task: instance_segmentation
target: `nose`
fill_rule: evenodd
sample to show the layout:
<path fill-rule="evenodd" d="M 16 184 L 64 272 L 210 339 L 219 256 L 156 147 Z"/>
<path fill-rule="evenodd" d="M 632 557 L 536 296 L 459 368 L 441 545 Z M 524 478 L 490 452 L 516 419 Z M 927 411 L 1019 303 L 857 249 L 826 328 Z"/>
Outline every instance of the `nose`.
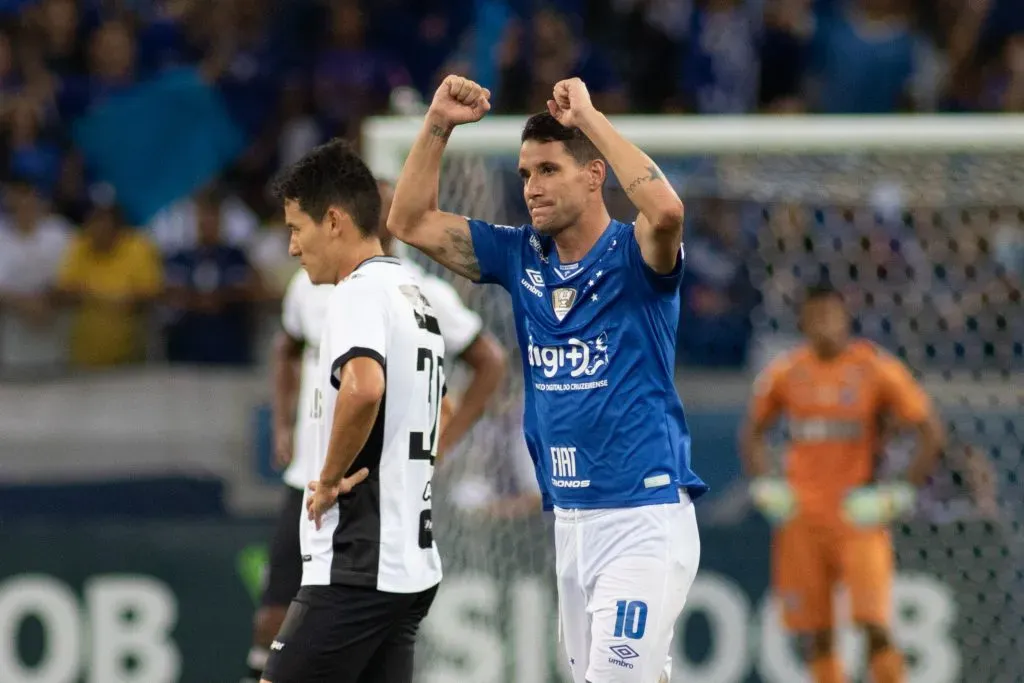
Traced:
<path fill-rule="evenodd" d="M 536 176 L 532 176 L 528 178 L 524 187 L 524 194 L 527 199 L 534 199 L 543 195 L 543 188 L 541 182 L 536 179 Z"/>
<path fill-rule="evenodd" d="M 301 256 L 301 251 L 299 248 L 297 241 L 293 234 L 289 240 L 288 250 L 289 256 L 295 258 Z"/>

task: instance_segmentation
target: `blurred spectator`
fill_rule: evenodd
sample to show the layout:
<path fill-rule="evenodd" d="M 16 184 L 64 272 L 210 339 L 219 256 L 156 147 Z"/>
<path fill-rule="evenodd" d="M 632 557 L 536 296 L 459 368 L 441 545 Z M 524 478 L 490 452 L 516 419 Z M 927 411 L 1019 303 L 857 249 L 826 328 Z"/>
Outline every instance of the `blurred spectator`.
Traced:
<path fill-rule="evenodd" d="M 248 364 L 252 360 L 251 305 L 259 296 L 259 281 L 243 250 L 223 242 L 221 235 L 222 210 L 215 195 L 207 195 L 195 204 L 199 244 L 172 255 L 167 261 L 167 301 L 171 308 L 172 319 L 167 328 L 167 359 L 173 363 L 240 365 Z"/>
<path fill-rule="evenodd" d="M 753 252 L 743 230 L 741 208 L 734 203 L 709 201 L 700 206 L 695 225 L 688 229 L 686 237 L 686 266 L 683 279 L 678 351 L 682 362 L 708 366 L 739 367 L 745 363 L 752 333 L 750 315 L 756 300 L 747 265 Z"/>
<path fill-rule="evenodd" d="M 927 37 L 915 30 L 909 0 L 848 0 L 821 17 L 813 34 L 809 72 L 815 83 L 812 109 L 825 113 L 848 113 L 865 114 L 932 109 L 937 102 L 940 70 L 936 48 Z"/>
<path fill-rule="evenodd" d="M 692 0 L 612 0 L 615 12 L 609 16 L 611 23 L 603 33 L 613 42 L 616 36 L 627 35 L 625 43 L 619 47 L 628 57 L 628 79 L 630 83 L 630 108 L 639 112 L 660 112 L 678 102 L 677 93 L 681 68 L 686 65 L 679 56 L 686 46 L 692 14 Z M 632 48 L 638 45 L 644 46 L 641 51 Z"/>
<path fill-rule="evenodd" d="M 507 47 L 514 52 L 506 57 L 506 65 L 501 76 L 501 84 L 503 109 L 514 111 L 537 111 L 545 109 L 547 100 L 551 98 L 552 83 L 576 75 L 586 82 L 594 103 L 601 111 L 611 114 L 624 112 L 627 108 L 626 91 L 600 48 L 590 43 L 575 33 L 567 17 L 551 9 L 544 9 L 534 14 L 530 28 L 532 32 L 528 41 L 512 39 Z M 532 45 L 532 52 L 527 53 L 522 50 L 528 45 Z M 517 30 L 513 23 L 509 30 Z"/>
<path fill-rule="evenodd" d="M 363 12 L 356 0 L 337 0 L 330 4 L 330 25 L 328 45 L 319 57 L 314 71 L 316 102 L 321 115 L 332 134 L 358 141 L 361 122 L 368 115 L 386 111 L 390 94 L 397 87 L 410 84 L 410 79 L 404 67 L 389 56 L 387 52 L 375 49 L 367 43 Z"/>
<path fill-rule="evenodd" d="M 103 23 L 89 38 L 88 69 L 87 73 L 79 75 L 69 71 L 57 71 L 61 74 L 57 95 L 59 112 L 65 121 L 71 121 L 82 115 L 91 107 L 100 104 L 108 97 L 129 91 L 136 81 L 137 74 L 135 37 L 131 26 L 126 20 L 112 19 Z M 65 0 L 51 0 L 56 3 Z"/>
<path fill-rule="evenodd" d="M 81 235 L 77 236 L 68 250 L 58 276 L 58 299 L 72 306 L 74 313 L 71 341 L 71 360 L 75 365 L 91 367 L 119 365 L 143 360 L 145 352 L 145 321 L 149 306 L 160 293 L 162 285 L 162 270 L 158 254 L 148 239 L 125 226 L 118 209 L 107 201 L 99 201 L 89 212 Z"/>
<path fill-rule="evenodd" d="M 684 61 L 681 88 L 683 98 L 695 112 L 710 114 L 740 114 L 753 111 L 757 103 L 758 89 L 758 57 L 756 48 L 761 28 L 760 16 L 741 0 L 702 0 L 693 15 L 688 49 L 683 53 Z"/>
<path fill-rule="evenodd" d="M 277 146 L 277 156 L 280 169 L 296 162 L 306 153 L 318 144 L 324 141 L 325 135 L 317 119 L 310 92 L 306 84 L 300 81 L 287 83 L 282 91 L 281 108 L 282 123 Z"/>
<path fill-rule="evenodd" d="M 7 185 L 3 200 L 10 213 L 0 216 L 0 368 L 8 370 L 51 367 L 60 364 L 65 358 L 66 337 L 56 312 L 49 299 L 49 293 L 55 282 L 58 268 L 70 238 L 70 225 L 61 217 L 48 213 L 46 205 L 36 189 L 27 181 L 18 179 Z"/>
<path fill-rule="evenodd" d="M 223 187 L 214 184 L 206 187 L 191 198 L 184 198 L 161 211 L 150 221 L 149 230 L 153 240 L 163 254 L 167 255 L 195 248 L 199 244 L 200 222 L 200 205 L 216 205 L 220 213 L 219 225 L 220 237 L 227 245 L 245 248 L 258 230 L 259 220 L 255 213 L 237 196 L 227 193 Z"/>

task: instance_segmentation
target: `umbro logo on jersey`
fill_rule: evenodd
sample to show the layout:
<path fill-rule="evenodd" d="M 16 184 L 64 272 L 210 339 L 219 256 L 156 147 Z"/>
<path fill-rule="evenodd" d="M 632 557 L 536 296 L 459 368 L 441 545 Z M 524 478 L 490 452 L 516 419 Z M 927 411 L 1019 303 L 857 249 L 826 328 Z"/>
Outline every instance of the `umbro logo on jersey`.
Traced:
<path fill-rule="evenodd" d="M 542 279 L 539 285 L 533 283 L 533 273 L 536 273 L 539 278 L 540 274 L 535 271 L 526 270 L 527 275 L 531 278 L 529 280 L 525 277 L 520 278 L 520 283 L 525 289 L 538 298 L 543 298 L 543 294 L 540 289 L 543 285 Z"/>
<path fill-rule="evenodd" d="M 532 269 L 525 269 L 526 274 L 529 279 L 534 286 L 541 288 L 545 286 L 544 280 L 542 275 L 539 271 Z"/>

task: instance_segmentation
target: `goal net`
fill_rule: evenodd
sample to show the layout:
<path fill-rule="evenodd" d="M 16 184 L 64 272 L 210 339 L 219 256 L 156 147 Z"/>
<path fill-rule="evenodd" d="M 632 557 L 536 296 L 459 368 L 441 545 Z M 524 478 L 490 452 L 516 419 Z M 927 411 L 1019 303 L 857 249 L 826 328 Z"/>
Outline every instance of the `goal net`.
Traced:
<path fill-rule="evenodd" d="M 922 380 L 941 410 L 951 437 L 943 459 L 912 516 L 894 528 L 899 572 L 894 607 L 894 631 L 909 660 L 909 679 L 918 683 L 1024 681 L 1024 545 L 1021 526 L 1024 514 L 1024 327 L 1024 119 L 1009 117 L 735 118 L 627 117 L 614 121 L 625 135 L 654 157 L 687 206 L 687 275 L 678 380 L 694 430 L 694 467 L 716 486 L 701 506 L 703 566 L 676 634 L 674 680 L 790 683 L 807 679 L 792 646 L 781 636 L 768 587 L 768 533 L 762 521 L 743 505 L 733 436 L 745 405 L 752 375 L 774 353 L 793 344 L 797 336 L 794 304 L 803 288 L 825 276 L 845 294 L 858 332 L 898 354 Z M 498 287 L 469 285 L 412 252 L 408 255 L 451 281 L 510 351 L 510 371 L 501 396 L 464 446 L 437 470 L 436 529 L 448 575 L 424 631 L 419 679 L 424 682 L 521 683 L 567 680 L 557 639 L 550 521 L 535 510 L 535 488 L 521 437 L 522 380 L 509 299 Z M 521 119 L 498 117 L 456 130 L 443 163 L 441 208 L 506 225 L 528 222 L 516 168 Z M 377 175 L 396 178 L 421 121 L 377 118 L 364 129 L 367 158 Z M 841 636 L 843 656 L 853 680 L 866 679 L 863 641 L 849 628 Z M 708 374 L 699 364 L 717 363 L 730 343 L 747 350 L 744 369 Z M 614 217 L 630 221 L 635 213 L 612 174 L 606 192 Z M 895 439 L 884 454 L 884 467 L 894 474 L 906 467 L 912 445 Z M 716 328 L 727 318 L 742 324 Z"/>

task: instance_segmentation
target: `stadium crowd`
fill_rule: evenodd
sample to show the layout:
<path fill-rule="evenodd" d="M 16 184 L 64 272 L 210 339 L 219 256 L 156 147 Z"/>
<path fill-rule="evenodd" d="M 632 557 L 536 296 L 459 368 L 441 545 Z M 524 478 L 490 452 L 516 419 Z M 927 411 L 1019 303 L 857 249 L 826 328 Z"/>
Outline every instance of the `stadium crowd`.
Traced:
<path fill-rule="evenodd" d="M 111 366 L 158 358 L 173 362 L 243 365 L 258 361 L 262 345 L 253 320 L 273 307 L 294 267 L 286 255 L 286 236 L 266 195 L 267 181 L 277 170 L 329 136 L 356 139 L 366 115 L 416 112 L 445 72 L 464 73 L 492 87 L 495 113 L 524 113 L 541 108 L 553 82 L 572 74 L 584 77 L 599 108 L 609 113 L 842 113 L 1024 111 L 1024 0 L 668 0 L 288 0 L 0 0 L 0 369 Z M 1024 213 L 1011 205 L 975 221 L 953 247 L 943 236 L 906 228 L 943 223 L 938 218 L 870 221 L 870 227 L 834 213 L 709 201 L 691 204 L 679 359 L 697 365 L 740 366 L 746 362 L 752 338 L 751 316 L 761 301 L 784 309 L 803 255 L 798 245 L 808 224 L 841 232 L 832 258 L 936 279 L 935 300 L 916 305 L 953 330 L 968 330 L 991 300 L 1019 302 L 1019 282 L 1024 270 Z M 877 301 L 854 276 L 845 278 L 870 313 L 862 318 L 866 331 L 900 346 L 883 305 L 906 282 L 874 277 L 882 293 Z M 1020 361 L 1020 343 L 993 351 Z M 990 321 L 1006 337 L 1011 316 Z M 923 360 L 944 354 L 922 348 Z"/>

